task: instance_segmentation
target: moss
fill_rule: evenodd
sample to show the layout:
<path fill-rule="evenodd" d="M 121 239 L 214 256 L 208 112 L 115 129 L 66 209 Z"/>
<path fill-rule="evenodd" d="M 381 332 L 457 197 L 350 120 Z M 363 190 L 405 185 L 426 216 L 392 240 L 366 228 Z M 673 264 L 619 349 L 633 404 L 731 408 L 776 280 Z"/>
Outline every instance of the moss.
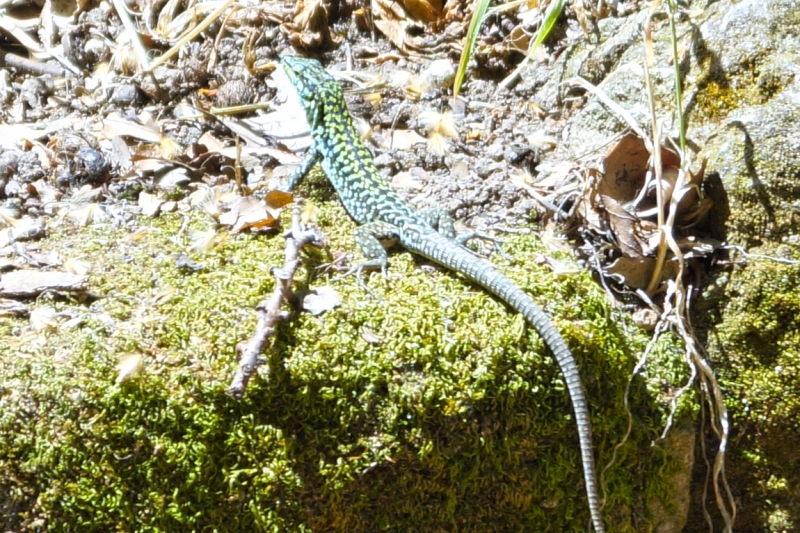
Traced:
<path fill-rule="evenodd" d="M 93 263 L 92 292 L 105 296 L 90 304 L 55 302 L 60 309 L 84 317 L 79 327 L 44 334 L 31 331 L 25 322 L 3 319 L 0 356 L 0 492 L 4 529 L 41 526 L 54 531 L 377 531 L 583 531 L 588 518 L 571 407 L 560 372 L 535 333 L 497 301 L 450 272 L 423 267 L 407 253 L 394 254 L 387 281 L 374 274 L 367 280 L 375 297 L 365 294 L 351 277 L 334 284 L 330 275 L 309 267 L 299 278 L 316 286 L 331 282 L 342 297 L 343 305 L 317 318 L 301 312 L 280 328 L 261 379 L 253 380 L 242 403 L 224 394 L 236 364 L 235 345 L 249 336 L 255 323 L 254 306 L 272 286 L 269 266 L 282 263 L 283 241 L 280 237 L 232 236 L 212 253 L 193 258 L 207 268 L 194 274 L 177 270 L 173 255 L 184 250 L 174 239 L 186 215 L 191 232 L 209 226 L 198 213 L 142 222 L 151 229 L 135 240 L 119 228 L 56 229 L 46 246 L 85 256 Z M 553 279 L 552 274 L 534 262 L 535 238 L 511 237 L 506 249 L 517 261 L 499 266 L 546 308 L 576 354 L 591 403 L 595 444 L 602 470 L 628 425 L 622 402 L 628 376 L 646 341 L 585 274 Z M 613 531 L 639 531 L 647 522 L 646 501 L 670 494 L 665 481 L 673 465 L 658 446 L 651 446 L 664 422 L 663 383 L 685 377 L 674 363 L 674 372 L 635 381 L 630 404 L 634 406 L 634 432 L 603 479 L 609 494 L 604 513 Z M 352 225 L 343 222 L 340 207 L 323 202 L 317 214 L 334 251 L 352 249 Z M 118 358 L 132 352 L 144 358 L 142 375 L 115 385 Z M 680 360 L 679 348 L 665 338 L 654 353 L 664 361 Z"/>
<path fill-rule="evenodd" d="M 797 378 L 800 368 L 800 266 L 784 264 L 766 259 L 754 259 L 744 268 L 733 268 L 727 283 L 721 286 L 724 293 L 718 295 L 726 305 L 717 312 L 724 319 L 713 327 L 713 335 L 709 337 L 709 353 L 717 363 L 720 383 L 726 388 L 727 404 L 735 424 L 732 439 L 737 444 L 729 461 L 728 476 L 739 487 L 751 487 L 748 492 L 759 493 L 757 498 L 745 497 L 737 524 L 743 529 L 748 530 L 784 517 L 795 522 L 800 515 L 796 494 L 800 481 L 800 458 L 796 451 L 800 445 L 800 387 Z M 758 251 L 766 256 L 777 255 L 777 250 L 766 247 Z"/>

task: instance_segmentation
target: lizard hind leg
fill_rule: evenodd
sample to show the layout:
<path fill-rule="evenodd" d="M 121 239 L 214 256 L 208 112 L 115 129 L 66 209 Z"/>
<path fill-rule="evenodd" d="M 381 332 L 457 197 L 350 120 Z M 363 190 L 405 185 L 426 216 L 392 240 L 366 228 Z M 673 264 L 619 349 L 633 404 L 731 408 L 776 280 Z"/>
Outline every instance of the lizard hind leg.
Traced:
<path fill-rule="evenodd" d="M 508 257 L 501 248 L 502 240 L 493 237 L 485 233 L 473 230 L 457 235 L 454 226 L 454 222 L 452 218 L 446 210 L 442 208 L 433 208 L 418 212 L 420 216 L 426 220 L 436 231 L 463 247 L 466 247 L 466 243 L 473 239 L 477 239 L 492 243 L 496 251 L 508 260 Z"/>

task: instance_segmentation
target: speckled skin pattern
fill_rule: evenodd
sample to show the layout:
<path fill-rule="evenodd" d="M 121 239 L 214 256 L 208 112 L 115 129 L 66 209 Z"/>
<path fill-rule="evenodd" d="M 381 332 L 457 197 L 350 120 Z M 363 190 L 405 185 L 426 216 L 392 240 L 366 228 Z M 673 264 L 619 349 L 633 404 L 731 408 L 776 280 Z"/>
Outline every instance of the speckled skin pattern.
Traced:
<path fill-rule="evenodd" d="M 605 531 L 600 515 L 588 408 L 578 369 L 573 356 L 560 334 L 548 317 L 529 296 L 493 267 L 471 254 L 462 244 L 472 234 L 456 239 L 451 219 L 441 209 L 418 213 L 402 200 L 379 173 L 369 152 L 353 126 L 340 85 L 316 60 L 287 55 L 281 62 L 303 105 L 311 129 L 313 144 L 300 165 L 289 179 L 288 188 L 292 188 L 316 163 L 320 164 L 336 190 L 347 212 L 359 225 L 355 237 L 367 260 L 357 267 L 359 278 L 363 267 L 386 269 L 388 256 L 380 240 L 395 239 L 404 247 L 460 274 L 494 294 L 526 317 L 553 353 L 563 373 L 574 409 L 578 431 L 588 503 L 595 532 Z"/>

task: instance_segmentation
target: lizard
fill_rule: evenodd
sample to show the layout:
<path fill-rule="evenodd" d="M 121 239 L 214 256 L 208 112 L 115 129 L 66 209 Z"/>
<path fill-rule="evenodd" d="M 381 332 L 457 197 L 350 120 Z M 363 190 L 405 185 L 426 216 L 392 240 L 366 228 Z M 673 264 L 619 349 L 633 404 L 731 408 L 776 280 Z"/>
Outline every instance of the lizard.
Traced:
<path fill-rule="evenodd" d="M 318 162 L 335 189 L 346 211 L 357 224 L 355 239 L 367 260 L 357 265 L 356 272 L 360 284 L 362 269 L 379 268 L 385 276 L 389 256 L 381 242 L 387 240 L 397 241 L 405 249 L 428 259 L 474 282 L 523 315 L 543 339 L 555 358 L 563 374 L 572 403 L 577 426 L 586 493 L 592 523 L 596 533 L 604 533 L 599 504 L 588 405 L 576 362 L 560 333 L 547 315 L 530 296 L 488 263 L 476 257 L 463 244 L 478 234 L 471 231 L 457 237 L 449 214 L 442 208 L 417 212 L 399 196 L 379 173 L 371 154 L 362 141 L 352 122 L 340 83 L 324 69 L 318 60 L 285 55 L 280 62 L 300 100 L 311 129 L 312 144 L 283 187 L 290 191 Z"/>

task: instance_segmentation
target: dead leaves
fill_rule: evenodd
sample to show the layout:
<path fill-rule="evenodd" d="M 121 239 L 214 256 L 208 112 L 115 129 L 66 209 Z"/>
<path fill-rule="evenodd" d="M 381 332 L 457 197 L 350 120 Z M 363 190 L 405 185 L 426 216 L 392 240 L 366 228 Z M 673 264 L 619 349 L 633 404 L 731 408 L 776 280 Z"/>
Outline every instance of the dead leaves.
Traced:
<path fill-rule="evenodd" d="M 328 13 L 331 5 L 324 0 L 299 0 L 295 6 L 295 11 L 291 22 L 284 24 L 281 28 L 295 48 L 305 51 L 327 49 L 334 43 L 338 43 L 341 39 L 334 37 L 330 30 L 329 18 Z"/>
<path fill-rule="evenodd" d="M 692 235 L 689 231 L 711 207 L 711 200 L 702 197 L 700 187 L 703 177 L 703 167 L 695 174 L 681 170 L 679 156 L 670 150 L 661 148 L 661 180 L 656 180 L 650 169 L 650 154 L 642 140 L 630 133 L 610 149 L 602 163 L 603 173 L 588 172 L 589 179 L 578 207 L 578 213 L 586 229 L 615 250 L 610 263 L 605 269 L 605 274 L 630 287 L 643 290 L 653 286 L 658 287 L 662 281 L 675 278 L 679 270 L 677 258 L 672 254 L 664 264 L 658 264 L 659 248 L 663 246 L 664 231 L 677 243 L 684 259 L 701 257 L 714 250 L 715 244 Z M 657 273 L 658 279 L 652 279 Z"/>
<path fill-rule="evenodd" d="M 446 27 L 446 25 L 459 10 L 445 11 L 443 3 L 438 0 L 403 0 L 399 1 L 389 0 L 372 0 L 371 5 L 375 26 L 401 51 L 408 54 L 428 55 L 450 51 L 457 51 L 460 47 L 460 38 L 466 29 L 467 22 L 462 20 L 456 27 Z"/>
<path fill-rule="evenodd" d="M 452 1 L 446 7 L 443 0 L 372 0 L 368 8 L 357 9 L 353 13 L 356 24 L 362 30 L 378 29 L 404 54 L 429 56 L 433 54 L 459 51 L 467 23 L 464 19 L 465 5 L 459 1 Z M 281 29 L 296 49 L 308 52 L 318 52 L 333 48 L 341 42 L 342 38 L 331 31 L 333 21 L 339 18 L 340 3 L 330 0 L 302 0 L 297 2 L 290 20 L 282 25 Z"/>

